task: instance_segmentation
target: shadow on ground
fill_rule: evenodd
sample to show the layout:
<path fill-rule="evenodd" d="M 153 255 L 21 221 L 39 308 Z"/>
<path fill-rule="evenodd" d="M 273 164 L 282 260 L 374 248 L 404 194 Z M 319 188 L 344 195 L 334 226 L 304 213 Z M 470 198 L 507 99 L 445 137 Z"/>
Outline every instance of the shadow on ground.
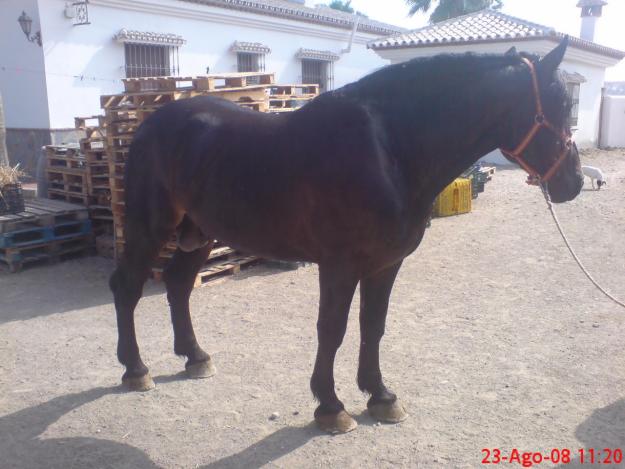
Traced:
<path fill-rule="evenodd" d="M 113 303 L 113 298 L 108 286 L 108 279 L 114 268 L 114 261 L 94 256 L 77 259 L 56 264 L 27 268 L 20 272 L 13 274 L 6 272 L 0 272 L 0 324 L 18 320 L 22 320 Z M 164 293 L 164 285 L 149 281 L 144 290 L 144 297 Z"/>
<path fill-rule="evenodd" d="M 96 400 L 108 394 L 121 392 L 119 387 L 100 387 L 82 392 L 58 397 L 44 403 L 4 416 L 0 418 L 0 450 L 3 468 L 54 468 L 85 467 L 96 468 L 100 467 L 123 468 L 158 468 L 145 453 L 131 446 L 118 442 L 88 437 L 40 439 L 40 435 L 51 425 L 63 416 L 80 406 Z"/>
<path fill-rule="evenodd" d="M 612 450 L 619 449 L 625 452 L 625 397 L 603 408 L 595 410 L 587 420 L 580 424 L 576 430 L 575 435 L 583 446 L 585 458 L 583 462 L 580 458 L 579 448 L 570 448 L 573 457 L 570 463 L 557 466 L 561 469 L 582 469 L 592 467 L 622 467 L 621 464 L 615 464 L 613 458 L 610 462 L 606 459 L 607 455 L 604 449 L 608 448 Z M 593 449 L 596 455 L 594 465 L 590 460 L 589 449 Z"/>
<path fill-rule="evenodd" d="M 144 469 L 143 468 L 159 468 L 146 453 L 130 445 L 110 440 L 88 437 L 48 438 L 42 439 L 41 436 L 49 426 L 77 408 L 107 395 L 125 392 L 120 386 L 100 387 L 81 392 L 58 397 L 44 403 L 0 417 L 0 452 L 3 468 L 26 468 L 37 469 L 66 468 L 71 467 Z M 274 461 L 304 445 L 314 437 L 324 435 L 312 423 L 304 427 L 288 427 L 282 428 L 235 454 L 215 461 L 202 467 L 206 469 L 229 468 L 258 468 L 270 461 Z M 181 375 L 173 375 L 154 378 L 157 383 L 162 384 L 180 379 Z"/>
<path fill-rule="evenodd" d="M 113 298 L 108 286 L 108 280 L 115 267 L 114 261 L 99 257 L 87 257 L 52 265 L 32 267 L 13 275 L 5 271 L 0 272 L 0 290 L 3 294 L 0 298 L 0 324 L 18 320 L 25 320 L 48 315 L 113 303 Z M 231 277 L 227 276 L 223 279 L 244 280 L 252 276 L 271 276 L 291 269 L 280 265 L 260 264 L 251 267 Z M 144 297 L 166 293 L 164 284 L 149 280 L 144 287 Z"/>
<path fill-rule="evenodd" d="M 200 467 L 203 469 L 237 469 L 241 468 L 254 469 L 262 467 L 268 463 L 286 455 L 304 445 L 313 438 L 319 436 L 323 435 L 316 427 L 313 423 L 303 427 L 285 427 L 280 429 L 239 452 L 227 457 L 218 460 Z"/>

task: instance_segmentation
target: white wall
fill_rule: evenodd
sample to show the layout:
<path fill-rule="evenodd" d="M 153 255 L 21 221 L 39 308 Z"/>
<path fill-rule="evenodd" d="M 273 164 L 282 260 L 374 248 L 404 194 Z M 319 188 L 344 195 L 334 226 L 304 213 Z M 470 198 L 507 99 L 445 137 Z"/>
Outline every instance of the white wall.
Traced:
<path fill-rule="evenodd" d="M 229 50 L 234 40 L 264 43 L 273 50 L 266 58 L 266 70 L 275 72 L 278 83 L 301 83 L 301 62 L 294 57 L 300 47 L 338 52 L 347 45 L 351 31 L 314 24 L 172 0 L 91 0 L 89 6 L 90 25 L 72 26 L 72 21 L 63 17 L 65 0 L 40 0 L 42 22 L 45 26 L 44 45 L 46 69 L 48 73 L 47 89 L 50 106 L 50 124 L 52 128 L 72 127 L 74 116 L 99 114 L 99 95 L 121 92 L 122 88 L 120 79 L 124 77 L 124 47 L 112 38 L 122 29 L 178 34 L 188 42 L 180 48 L 180 76 L 204 74 L 208 65 L 212 72 L 236 72 L 236 55 Z M 335 88 L 344 85 L 388 63 L 366 48 L 366 42 L 374 39 L 375 35 L 357 33 L 351 54 L 344 55 L 335 65 Z"/>
<path fill-rule="evenodd" d="M 603 114 L 602 118 L 603 124 L 601 139 L 600 143 L 602 147 L 625 147 L 625 96 L 606 96 L 604 99 Z"/>
<path fill-rule="evenodd" d="M 35 43 L 28 42 L 17 20 L 23 10 L 33 19 L 31 35 L 40 30 L 40 25 L 37 0 L 3 0 L 0 6 L 0 92 L 3 96 L 5 117 L 7 128 L 44 129 L 49 127 L 49 117 L 48 112 L 44 60 L 42 48 Z"/>
<path fill-rule="evenodd" d="M 574 137 L 579 148 L 597 146 L 601 100 L 601 91 L 604 82 L 606 66 L 614 65 L 616 60 L 578 49 L 569 46 L 562 64 L 560 68 L 569 73 L 578 73 L 585 77 L 586 81 L 580 85 L 580 102 L 577 127 L 574 131 Z M 403 62 L 412 58 L 430 56 L 442 53 L 462 53 L 466 52 L 489 53 L 504 53 L 514 45 L 518 50 L 536 54 L 544 55 L 557 46 L 555 42 L 544 40 L 491 43 L 465 45 L 441 46 L 382 50 L 378 52 L 381 57 L 389 59 L 393 63 Z M 484 157 L 484 161 L 502 164 L 508 162 L 498 150 Z"/>

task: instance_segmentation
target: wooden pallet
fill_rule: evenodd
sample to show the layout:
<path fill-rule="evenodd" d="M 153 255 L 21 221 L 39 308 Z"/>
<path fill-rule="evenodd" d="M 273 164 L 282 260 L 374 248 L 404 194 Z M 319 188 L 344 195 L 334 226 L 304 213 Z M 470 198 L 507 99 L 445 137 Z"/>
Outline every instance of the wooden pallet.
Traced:
<path fill-rule="evenodd" d="M 25 200 L 25 211 L 15 214 L 0 215 L 0 233 L 4 233 L 36 227 L 52 226 L 66 222 L 87 220 L 89 216 L 85 207 L 47 199 L 37 198 Z"/>
<path fill-rule="evenodd" d="M 235 102 L 240 101 L 244 98 L 255 100 L 262 100 L 267 96 L 266 85 L 252 85 L 248 86 L 227 88 L 219 88 L 212 90 L 201 91 L 195 90 L 149 91 L 101 96 L 100 103 L 102 108 L 106 110 L 108 115 L 108 108 L 116 111 L 115 118 L 128 120 L 133 118 L 142 120 L 161 106 L 170 102 L 201 96 L 215 96 Z M 111 117 L 106 117 L 107 123 L 112 121 Z"/>
<path fill-rule="evenodd" d="M 197 96 L 212 96 L 226 99 L 240 106 L 263 112 L 292 112 L 319 94 L 319 85 L 275 85 L 273 73 L 245 73 L 212 75 L 197 77 L 168 77 L 136 78 L 124 80 L 125 92 L 117 95 L 105 95 L 101 97 L 101 106 L 104 110 L 107 136 L 106 143 L 111 201 L 111 211 L 114 219 L 113 228 L 116 259 L 120 258 L 126 248 L 124 241 L 125 206 L 124 201 L 124 171 L 130 145 L 136 131 L 143 121 L 166 103 Z M 212 264 L 205 267 L 196 280 L 196 286 L 203 284 L 214 278 L 234 273 L 244 266 L 257 262 L 256 257 L 246 257 L 226 247 L 222 249 L 214 248 L 209 260 Z M 161 251 L 159 264 L 155 267 L 154 276 L 161 279 L 163 266 L 176 248 L 174 244 Z"/>
<path fill-rule="evenodd" d="M 77 130 L 98 129 L 102 129 L 106 127 L 104 116 L 101 115 L 82 117 L 74 117 L 75 127 Z"/>
<path fill-rule="evenodd" d="M 243 269 L 259 263 L 261 259 L 254 256 L 242 256 L 237 258 L 225 261 L 213 266 L 206 267 L 197 274 L 194 284 L 194 288 L 202 286 L 212 281 L 225 276 L 233 275 L 239 272 Z"/>
<path fill-rule="evenodd" d="M 274 74 L 261 72 L 249 72 L 245 73 L 213 74 L 204 76 L 188 77 L 152 77 L 130 78 L 122 80 L 123 81 L 126 93 L 134 93 L 148 91 L 185 91 L 189 90 L 198 91 L 209 91 L 218 89 L 229 88 L 244 87 L 250 84 L 259 84 L 268 85 L 274 83 Z"/>
<path fill-rule="evenodd" d="M 281 97 L 287 97 L 293 99 L 299 98 L 306 99 L 311 99 L 315 97 L 319 94 L 319 85 L 315 84 L 298 84 L 284 85 L 273 85 L 268 87 L 270 99 Z"/>
<path fill-rule="evenodd" d="M 83 156 L 90 151 L 104 151 L 106 144 L 105 135 L 100 134 L 96 137 L 86 138 L 81 139 L 79 143 L 80 151 Z"/>
<path fill-rule="evenodd" d="M 57 201 L 63 201 L 72 204 L 82 205 L 86 207 L 90 206 L 91 199 L 89 195 L 63 191 L 62 190 L 48 189 L 48 195 L 49 199 Z"/>
<path fill-rule="evenodd" d="M 56 263 L 77 255 L 87 254 L 93 252 L 93 236 L 89 234 L 64 238 L 57 240 L 41 242 L 18 247 L 0 248 L 0 262 L 7 266 L 10 272 L 14 273 L 20 271 L 25 264 L 40 262 Z"/>
<path fill-rule="evenodd" d="M 50 169 L 70 169 L 81 170 L 85 168 L 87 161 L 80 153 L 80 148 L 74 145 L 63 146 L 53 145 L 46 146 L 47 168 Z"/>
<path fill-rule="evenodd" d="M 48 190 L 67 192 L 66 193 L 86 195 L 88 194 L 88 184 L 87 175 L 85 171 L 64 168 L 59 170 L 48 168 L 47 173 Z"/>
<path fill-rule="evenodd" d="M 206 261 L 223 260 L 236 256 L 241 255 L 236 250 L 227 246 L 220 246 L 222 247 L 213 248 L 210 253 Z M 169 243 L 164 247 L 159 254 L 159 262 L 161 263 L 160 267 L 164 267 L 164 263 L 168 262 L 173 256 L 178 246 L 174 243 Z"/>
<path fill-rule="evenodd" d="M 107 153 L 105 147 L 100 149 L 89 149 L 84 151 L 83 155 L 86 161 L 87 166 L 91 167 L 92 165 L 102 164 L 106 165 L 108 161 Z"/>
<path fill-rule="evenodd" d="M 77 157 L 79 154 L 79 145 L 75 144 L 70 144 L 66 145 L 45 145 L 46 152 L 49 156 L 66 157 Z"/>
<path fill-rule="evenodd" d="M 0 234 L 0 248 L 20 248 L 32 245 L 53 241 L 59 241 L 71 237 L 89 234 L 91 231 L 91 220 L 80 220 L 60 223 L 55 225 L 39 227 L 25 228 Z"/>
<path fill-rule="evenodd" d="M 223 259 L 209 259 L 206 264 L 196 276 L 194 283 L 194 288 L 199 287 L 219 278 L 235 274 L 239 272 L 244 268 L 254 265 L 260 262 L 260 258 L 253 256 L 245 256 L 240 254 L 236 256 Z M 152 276 L 154 280 L 158 282 L 163 281 L 163 276 L 164 268 L 158 267 L 152 270 Z"/>

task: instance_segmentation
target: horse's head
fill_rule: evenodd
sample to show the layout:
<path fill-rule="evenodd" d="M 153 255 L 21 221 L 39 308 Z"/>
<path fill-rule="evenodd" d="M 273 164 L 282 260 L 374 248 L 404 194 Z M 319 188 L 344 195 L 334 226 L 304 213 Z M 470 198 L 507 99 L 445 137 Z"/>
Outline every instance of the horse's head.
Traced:
<path fill-rule="evenodd" d="M 577 148 L 570 138 L 571 132 L 569 122 L 569 116 L 571 108 L 571 99 L 557 70 L 564 56 L 568 43 L 568 39 L 564 39 L 561 44 L 540 60 L 523 55 L 518 57 L 524 62 L 523 73 L 532 78 L 531 87 L 523 87 L 523 97 L 512 117 L 504 154 L 509 160 L 517 162 L 529 173 L 530 177 L 546 185 L 552 201 L 558 203 L 572 200 L 580 193 L 583 183 L 583 177 Z"/>

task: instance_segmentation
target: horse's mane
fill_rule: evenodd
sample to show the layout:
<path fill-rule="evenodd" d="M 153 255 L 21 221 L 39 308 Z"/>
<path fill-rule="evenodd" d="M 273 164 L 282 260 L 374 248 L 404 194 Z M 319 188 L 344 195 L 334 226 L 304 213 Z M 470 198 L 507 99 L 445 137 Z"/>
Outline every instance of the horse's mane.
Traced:
<path fill-rule="evenodd" d="M 485 71 L 503 67 L 516 65 L 520 63 L 520 57 L 517 55 L 493 54 L 483 54 L 469 52 L 465 53 L 458 53 L 442 54 L 431 56 L 414 58 L 404 62 L 391 65 L 382 68 L 362 78 L 360 82 L 365 83 L 370 80 L 376 80 L 383 79 L 390 75 L 400 75 L 404 73 L 414 76 L 414 73 L 422 70 L 435 68 L 439 71 L 443 71 L 447 69 L 454 69 L 459 67 L 476 70 L 481 70 Z"/>
<path fill-rule="evenodd" d="M 517 73 L 523 69 L 521 58 L 525 57 L 536 63 L 539 59 L 538 55 L 523 53 L 487 54 L 468 52 L 466 53 L 442 54 L 432 56 L 415 58 L 408 61 L 387 66 L 375 71 L 355 82 L 329 93 L 364 95 L 374 92 L 379 95 L 389 95 L 401 90 L 407 94 L 414 93 L 426 93 L 430 90 L 462 86 L 467 86 L 473 81 L 478 80 L 490 73 L 496 73 L 518 87 L 531 83 L 529 72 Z M 569 113 L 571 104 L 564 82 L 559 76 L 541 92 L 546 109 L 558 110 L 552 117 L 554 125 L 563 125 Z"/>

